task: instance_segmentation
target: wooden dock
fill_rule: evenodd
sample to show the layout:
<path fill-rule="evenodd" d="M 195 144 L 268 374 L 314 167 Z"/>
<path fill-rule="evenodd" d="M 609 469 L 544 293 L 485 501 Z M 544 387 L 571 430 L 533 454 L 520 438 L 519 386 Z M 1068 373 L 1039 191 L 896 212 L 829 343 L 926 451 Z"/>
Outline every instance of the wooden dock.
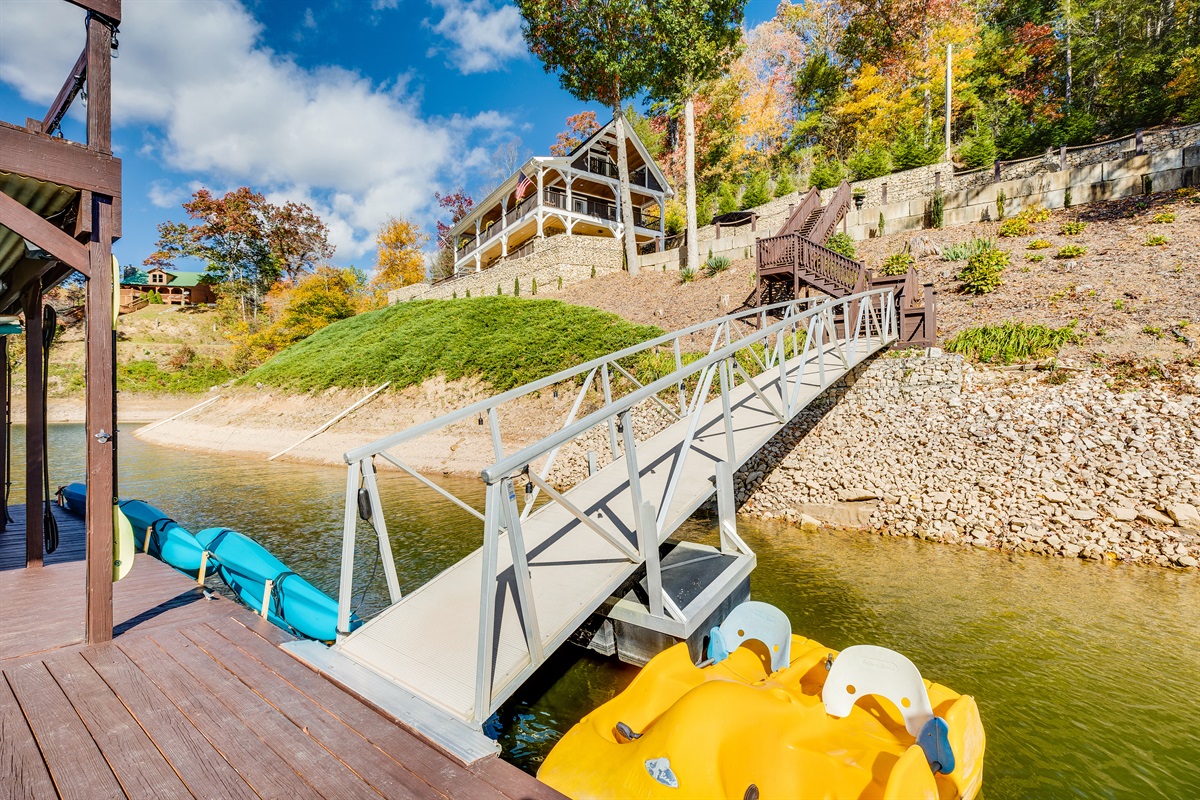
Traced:
<path fill-rule="evenodd" d="M 294 638 L 232 601 L 203 590 L 190 579 L 149 556 L 139 554 L 129 575 L 114 586 L 114 640 L 100 645 L 84 645 L 83 525 L 63 514 L 60 550 L 40 569 L 24 569 L 24 527 L 10 523 L 0 543 L 0 794 L 20 798 L 347 798 L 556 798 L 562 795 L 494 756 L 465 766 L 388 715 L 299 662 L 278 647 Z"/>

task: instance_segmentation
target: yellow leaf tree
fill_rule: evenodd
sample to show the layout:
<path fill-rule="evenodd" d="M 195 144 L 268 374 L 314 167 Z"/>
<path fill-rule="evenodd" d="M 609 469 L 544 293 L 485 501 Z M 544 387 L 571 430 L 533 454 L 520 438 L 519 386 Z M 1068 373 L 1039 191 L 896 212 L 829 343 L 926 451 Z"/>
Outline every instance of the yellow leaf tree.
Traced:
<path fill-rule="evenodd" d="M 371 283 L 373 289 L 379 293 L 424 281 L 426 257 L 423 250 L 430 240 L 428 235 L 420 231 L 416 224 L 402 218 L 390 217 L 381 227 L 377 235 L 377 269 Z"/>

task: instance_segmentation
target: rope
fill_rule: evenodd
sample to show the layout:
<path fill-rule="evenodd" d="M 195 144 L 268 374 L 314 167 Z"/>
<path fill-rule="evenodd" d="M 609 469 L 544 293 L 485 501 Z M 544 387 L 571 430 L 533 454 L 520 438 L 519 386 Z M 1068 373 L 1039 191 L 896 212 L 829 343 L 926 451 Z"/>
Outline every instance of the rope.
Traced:
<path fill-rule="evenodd" d="M 50 479 L 48 457 L 48 390 L 50 354 L 57 327 L 57 311 L 49 304 L 43 306 L 42 389 L 42 428 L 44 508 L 43 519 L 46 553 L 55 553 L 59 543 L 59 533 L 57 521 L 53 514 L 50 489 Z"/>

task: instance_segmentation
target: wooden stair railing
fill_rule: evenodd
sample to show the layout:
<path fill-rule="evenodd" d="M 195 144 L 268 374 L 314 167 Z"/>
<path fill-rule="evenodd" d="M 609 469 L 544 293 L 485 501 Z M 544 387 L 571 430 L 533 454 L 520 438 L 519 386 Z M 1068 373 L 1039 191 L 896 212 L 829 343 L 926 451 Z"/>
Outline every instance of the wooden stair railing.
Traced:
<path fill-rule="evenodd" d="M 781 236 L 799 231 L 806 223 L 815 211 L 819 211 L 821 207 L 820 191 L 813 187 L 803 198 L 785 222 L 783 226 L 776 235 Z"/>
<path fill-rule="evenodd" d="M 818 220 L 805 237 L 820 244 L 824 244 L 832 233 L 837 224 L 848 210 L 851 200 L 851 190 L 848 182 L 843 181 L 829 202 L 824 207 Z"/>

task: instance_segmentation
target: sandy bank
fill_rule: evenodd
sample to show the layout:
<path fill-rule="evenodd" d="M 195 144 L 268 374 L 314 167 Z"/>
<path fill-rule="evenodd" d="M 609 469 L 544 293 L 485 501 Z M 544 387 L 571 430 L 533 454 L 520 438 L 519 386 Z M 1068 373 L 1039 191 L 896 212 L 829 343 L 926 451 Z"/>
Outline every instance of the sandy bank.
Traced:
<path fill-rule="evenodd" d="M 176 414 L 204 400 L 205 395 L 145 395 L 122 393 L 118 397 L 118 420 L 122 422 L 154 422 Z M 48 421 L 52 423 L 82 423 L 85 419 L 85 402 L 81 395 L 77 398 L 50 398 L 47 408 Z M 15 393 L 12 400 L 12 420 L 14 424 L 24 424 L 26 417 L 26 397 Z"/>

